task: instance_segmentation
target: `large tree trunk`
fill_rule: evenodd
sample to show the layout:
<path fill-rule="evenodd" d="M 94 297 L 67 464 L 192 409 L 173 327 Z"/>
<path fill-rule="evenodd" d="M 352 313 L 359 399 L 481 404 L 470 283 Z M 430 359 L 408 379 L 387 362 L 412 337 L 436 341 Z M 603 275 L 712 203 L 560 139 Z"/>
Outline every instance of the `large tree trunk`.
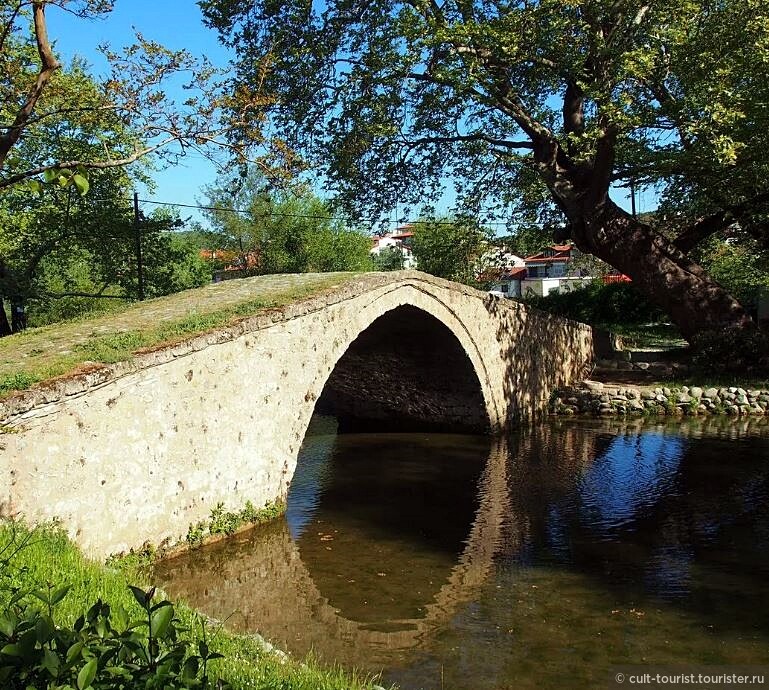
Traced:
<path fill-rule="evenodd" d="M 636 220 L 609 200 L 596 208 L 580 211 L 573 205 L 568 211 L 572 225 L 572 238 L 580 250 L 594 254 L 631 278 L 633 282 L 646 296 L 665 310 L 680 329 L 685 338 L 690 341 L 698 335 L 732 329 L 740 330 L 753 328 L 754 324 L 740 303 L 708 275 L 704 269 L 685 255 L 663 236 Z"/>
<path fill-rule="evenodd" d="M 4 302 L 2 297 L 0 297 L 0 337 L 8 336 L 12 334 L 11 326 L 10 326 L 7 315 L 5 311 Z"/>

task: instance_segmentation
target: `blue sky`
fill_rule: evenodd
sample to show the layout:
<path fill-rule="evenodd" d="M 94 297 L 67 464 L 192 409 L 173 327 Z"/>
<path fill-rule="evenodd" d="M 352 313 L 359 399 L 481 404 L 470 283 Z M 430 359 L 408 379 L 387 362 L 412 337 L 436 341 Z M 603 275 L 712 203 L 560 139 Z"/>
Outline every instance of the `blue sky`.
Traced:
<path fill-rule="evenodd" d="M 106 63 L 97 50 L 98 44 L 109 43 L 114 50 L 132 44 L 137 31 L 173 50 L 185 48 L 197 55 L 205 54 L 216 66 L 227 66 L 230 57 L 228 51 L 218 43 L 216 33 L 203 26 L 201 11 L 194 0 L 117 0 L 114 10 L 103 19 L 91 21 L 79 19 L 52 6 L 47 9 L 49 32 L 61 59 L 68 62 L 76 55 L 86 58 L 96 76 L 106 74 Z M 202 199 L 201 186 L 213 183 L 216 179 L 215 166 L 197 154 L 184 158 L 179 166 L 153 173 L 158 188 L 150 195 L 143 189 L 138 190 L 143 197 L 172 202 L 194 204 Z M 201 218 L 197 213 L 189 209 L 180 209 L 183 217 Z"/>

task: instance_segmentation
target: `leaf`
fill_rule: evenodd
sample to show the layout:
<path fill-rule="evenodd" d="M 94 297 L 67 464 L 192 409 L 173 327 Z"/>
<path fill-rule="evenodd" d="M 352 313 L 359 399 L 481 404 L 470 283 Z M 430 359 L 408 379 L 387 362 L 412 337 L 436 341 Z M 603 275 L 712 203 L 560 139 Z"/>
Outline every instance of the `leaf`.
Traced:
<path fill-rule="evenodd" d="M 54 628 L 53 621 L 48 616 L 40 614 L 35 624 L 36 640 L 41 645 L 48 641 L 53 636 Z"/>
<path fill-rule="evenodd" d="M 20 657 L 23 656 L 24 652 L 21 646 L 17 644 L 9 644 L 0 649 L 0 654 L 11 656 L 16 656 Z"/>
<path fill-rule="evenodd" d="M 90 687 L 96 675 L 98 663 L 96 659 L 92 659 L 80 671 L 77 678 L 77 686 L 78 690 L 86 690 L 86 688 Z"/>
<path fill-rule="evenodd" d="M 165 636 L 174 614 L 173 606 L 169 604 L 157 610 L 153 615 L 151 621 L 150 630 L 152 635 L 158 638 L 161 638 Z"/>
<path fill-rule="evenodd" d="M 0 616 L 0 633 L 11 639 L 14 633 L 14 622 L 6 616 Z"/>
<path fill-rule="evenodd" d="M 51 650 L 46 648 L 44 651 L 44 657 L 41 665 L 55 678 L 58 676 L 59 672 L 60 661 L 57 655 L 52 652 Z"/>
<path fill-rule="evenodd" d="M 52 183 L 57 179 L 59 175 L 59 171 L 54 169 L 50 169 L 43 172 L 43 178 L 46 183 Z"/>
<path fill-rule="evenodd" d="M 32 595 L 43 603 L 49 606 L 50 602 L 48 595 L 45 591 L 41 590 L 32 590 Z"/>
<path fill-rule="evenodd" d="M 51 597 L 51 606 L 55 605 L 64 599 L 64 598 L 71 589 L 72 585 L 68 585 L 61 587 L 54 592 Z"/>
<path fill-rule="evenodd" d="M 84 196 L 88 193 L 90 186 L 88 179 L 84 176 L 80 174 L 75 174 L 72 178 L 77 189 L 80 195 Z"/>
<path fill-rule="evenodd" d="M 199 668 L 199 662 L 198 657 L 189 657 L 185 662 L 182 671 L 182 680 L 187 681 L 191 680 L 197 677 L 198 672 Z"/>
<path fill-rule="evenodd" d="M 135 599 L 143 609 L 147 604 L 147 597 L 145 593 L 141 588 L 131 585 L 128 586 L 132 592 Z"/>
<path fill-rule="evenodd" d="M 77 642 L 68 649 L 66 659 L 67 663 L 71 663 L 79 656 L 82 651 L 84 644 L 83 642 Z"/>

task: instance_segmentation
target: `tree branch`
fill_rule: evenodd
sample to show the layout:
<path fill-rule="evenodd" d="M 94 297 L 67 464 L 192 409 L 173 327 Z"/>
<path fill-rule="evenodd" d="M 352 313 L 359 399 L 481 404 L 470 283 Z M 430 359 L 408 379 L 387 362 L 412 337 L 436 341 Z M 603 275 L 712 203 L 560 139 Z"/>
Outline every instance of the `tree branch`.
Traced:
<path fill-rule="evenodd" d="M 769 201 L 769 190 L 737 204 L 730 205 L 715 213 L 701 218 L 680 233 L 672 243 L 685 254 L 689 252 L 705 239 L 739 221 L 741 216 L 758 204 Z"/>
<path fill-rule="evenodd" d="M 700 243 L 709 237 L 732 224 L 735 219 L 730 211 L 720 211 L 718 213 L 702 218 L 681 232 L 675 239 L 673 243 L 681 252 L 688 253 Z"/>
<path fill-rule="evenodd" d="M 568 79 L 566 89 L 563 101 L 563 116 L 564 130 L 566 134 L 581 134 L 584 130 L 584 94 L 582 90 L 573 79 Z"/>
<path fill-rule="evenodd" d="M 476 133 L 465 135 L 441 136 L 420 137 L 422 138 L 403 142 L 412 148 L 423 145 L 437 143 L 450 143 L 480 141 L 488 143 L 493 146 L 497 146 L 509 149 L 533 149 L 535 145 L 530 141 L 512 141 L 504 139 L 500 139 L 481 133 Z"/>
<path fill-rule="evenodd" d="M 4 52 L 5 43 L 12 30 L 17 17 L 24 3 L 19 2 L 14 9 L 11 15 L 7 21 L 0 35 L 0 54 Z"/>
<path fill-rule="evenodd" d="M 45 16 L 45 0 L 34 0 L 33 5 L 34 29 L 38 52 L 41 62 L 41 69 L 25 103 L 17 114 L 13 124 L 7 133 L 0 138 L 0 170 L 4 165 L 5 161 L 11 149 L 17 142 L 48 82 L 53 74 L 60 66 L 52 50 L 48 37 Z"/>

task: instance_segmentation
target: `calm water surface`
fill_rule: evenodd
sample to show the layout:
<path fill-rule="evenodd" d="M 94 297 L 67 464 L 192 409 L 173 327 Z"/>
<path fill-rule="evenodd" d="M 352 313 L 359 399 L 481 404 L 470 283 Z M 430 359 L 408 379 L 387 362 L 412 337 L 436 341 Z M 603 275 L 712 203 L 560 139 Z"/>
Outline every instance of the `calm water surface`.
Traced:
<path fill-rule="evenodd" d="M 330 419 L 316 419 L 303 447 L 289 497 L 287 519 L 162 564 L 156 577 L 172 596 L 182 598 L 236 630 L 258 632 L 298 656 L 313 650 L 321 658 L 374 672 L 406 689 L 592 688 L 606 685 L 609 665 L 625 663 L 759 664 L 769 661 L 769 425 L 765 421 L 695 420 L 672 426 L 645 421 L 553 422 L 523 430 L 502 441 L 470 436 L 427 434 L 335 436 Z"/>

